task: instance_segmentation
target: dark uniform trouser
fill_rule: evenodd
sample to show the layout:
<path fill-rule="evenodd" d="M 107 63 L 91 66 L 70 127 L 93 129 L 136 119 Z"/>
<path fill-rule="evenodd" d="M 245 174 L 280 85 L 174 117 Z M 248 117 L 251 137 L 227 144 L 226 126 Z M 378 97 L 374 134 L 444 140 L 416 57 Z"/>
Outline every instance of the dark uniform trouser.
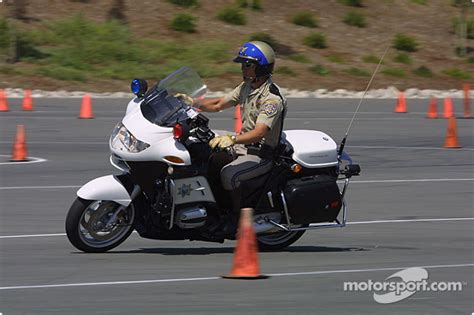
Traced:
<path fill-rule="evenodd" d="M 255 155 L 246 154 L 246 150 L 237 150 L 237 154 L 244 154 L 238 156 L 237 159 L 223 167 L 221 171 L 221 179 L 224 190 L 235 190 L 240 187 L 242 181 L 245 181 L 257 177 L 270 171 L 272 167 L 272 160 L 268 159 L 263 159 Z"/>

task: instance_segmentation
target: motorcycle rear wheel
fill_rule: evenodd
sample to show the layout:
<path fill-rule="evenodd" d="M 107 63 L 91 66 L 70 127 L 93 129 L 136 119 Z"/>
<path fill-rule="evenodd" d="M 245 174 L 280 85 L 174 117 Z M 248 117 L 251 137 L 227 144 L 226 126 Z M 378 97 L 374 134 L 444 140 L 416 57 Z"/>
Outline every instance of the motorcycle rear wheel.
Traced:
<path fill-rule="evenodd" d="M 85 200 L 81 198 L 77 198 L 72 205 L 66 217 L 66 233 L 69 240 L 73 246 L 82 251 L 89 253 L 96 253 L 105 252 L 116 247 L 126 240 L 133 231 L 135 222 L 136 212 L 133 202 L 127 207 L 119 211 L 114 221 L 110 222 L 113 218 L 114 213 L 122 206 L 114 201 L 106 200 Z"/>
<path fill-rule="evenodd" d="M 260 251 L 276 251 L 284 249 L 291 245 L 295 242 L 303 235 L 305 231 L 296 231 L 292 232 L 281 232 L 264 235 L 257 236 L 257 241 Z"/>

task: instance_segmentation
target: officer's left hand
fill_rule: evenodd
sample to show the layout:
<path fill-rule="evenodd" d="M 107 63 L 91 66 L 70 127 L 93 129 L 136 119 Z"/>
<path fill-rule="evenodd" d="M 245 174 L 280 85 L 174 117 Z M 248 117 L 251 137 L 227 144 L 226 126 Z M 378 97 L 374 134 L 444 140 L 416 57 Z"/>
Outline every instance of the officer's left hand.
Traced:
<path fill-rule="evenodd" d="M 219 136 L 212 139 L 209 143 L 209 144 L 212 149 L 216 149 L 214 148 L 218 147 L 221 149 L 224 149 L 231 146 L 235 144 L 235 142 L 230 135 L 225 135 L 227 136 Z"/>

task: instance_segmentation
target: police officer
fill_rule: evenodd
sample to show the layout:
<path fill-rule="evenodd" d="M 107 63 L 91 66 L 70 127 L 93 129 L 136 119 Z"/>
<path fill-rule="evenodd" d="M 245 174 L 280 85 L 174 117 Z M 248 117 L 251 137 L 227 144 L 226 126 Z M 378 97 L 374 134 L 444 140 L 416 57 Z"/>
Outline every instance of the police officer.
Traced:
<path fill-rule="evenodd" d="M 283 121 L 286 110 L 286 100 L 282 95 L 277 85 L 272 82 L 271 78 L 275 61 L 275 53 L 269 45 L 260 41 L 251 41 L 243 45 L 233 61 L 241 64 L 243 77 L 243 82 L 231 92 L 224 97 L 197 101 L 203 111 L 214 112 L 240 105 L 242 116 L 242 132 L 237 135 L 230 135 L 218 136 L 211 140 L 209 144 L 213 149 L 217 147 L 223 149 L 233 146 L 238 156 L 235 160 L 223 167 L 221 171 L 221 181 L 224 189 L 231 192 L 233 207 L 233 223 L 229 233 L 235 232 L 236 225 L 241 206 L 241 183 L 269 172 L 273 165 L 272 153 L 279 142 L 283 126 Z"/>

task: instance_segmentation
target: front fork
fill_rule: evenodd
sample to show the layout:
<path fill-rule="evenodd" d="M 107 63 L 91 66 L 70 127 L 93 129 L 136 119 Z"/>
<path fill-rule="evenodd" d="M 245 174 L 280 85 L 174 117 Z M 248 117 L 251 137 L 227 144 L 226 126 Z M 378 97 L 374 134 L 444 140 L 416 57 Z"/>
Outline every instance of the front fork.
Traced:
<path fill-rule="evenodd" d="M 106 223 L 105 229 L 109 229 L 113 228 L 116 224 L 117 219 L 118 215 L 120 212 L 125 210 L 129 206 L 120 205 L 114 212 L 113 214 Z M 139 185 L 135 184 L 133 190 L 131 194 L 131 201 L 133 202 L 138 195 L 141 191 L 141 187 L 140 189 Z"/>

